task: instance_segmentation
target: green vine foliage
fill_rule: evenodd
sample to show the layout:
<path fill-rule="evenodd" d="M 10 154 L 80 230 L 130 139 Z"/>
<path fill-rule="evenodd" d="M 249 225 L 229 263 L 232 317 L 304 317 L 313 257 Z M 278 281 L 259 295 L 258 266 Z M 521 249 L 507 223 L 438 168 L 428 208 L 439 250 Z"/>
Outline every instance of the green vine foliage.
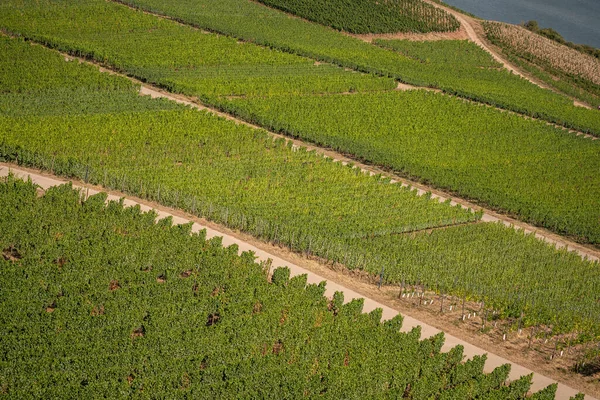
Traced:
<path fill-rule="evenodd" d="M 384 284 L 422 284 L 434 290 L 480 299 L 508 316 L 524 311 L 526 324 L 550 324 L 560 331 L 588 332 L 593 338 L 599 313 L 597 299 L 588 293 L 599 293 L 597 264 L 586 262 L 572 254 L 557 251 L 533 238 L 499 225 L 476 223 L 482 214 L 440 203 L 376 176 L 368 176 L 355 169 L 291 146 L 282 139 L 274 140 L 264 132 L 164 101 L 142 97 L 125 85 L 123 89 L 100 92 L 86 89 L 89 84 L 117 88 L 128 80 L 99 72 L 77 63 L 67 62 L 58 54 L 16 39 L 4 39 L 24 54 L 2 53 L 22 66 L 10 72 L 15 85 L 25 87 L 30 75 L 18 73 L 26 70 L 29 62 L 45 64 L 43 79 L 62 80 L 64 64 L 88 71 L 65 84 L 72 92 L 47 90 L 33 107 L 30 103 L 33 93 L 8 93 L 0 96 L 4 111 L 0 119 L 0 159 L 79 179 L 180 209 L 307 255 L 315 256 L 375 275 L 384 269 Z"/>
<path fill-rule="evenodd" d="M 0 270 L 0 311 L 2 318 L 0 381 L 3 393 L 11 397 L 68 398 L 114 397 L 291 398 L 325 396 L 337 398 L 444 398 L 446 392 L 468 393 L 464 399 L 509 395 L 516 399 L 524 399 L 530 383 L 530 375 L 504 388 L 510 369 L 508 364 L 484 375 L 482 356 L 462 364 L 463 350 L 460 345 L 443 354 L 443 333 L 420 341 L 420 328 L 401 334 L 402 317 L 380 323 L 381 310 L 362 314 L 362 300 L 332 307 L 323 294 L 325 285 L 307 285 L 305 274 L 290 279 L 288 269 L 276 269 L 271 284 L 252 253 L 238 254 L 237 246 L 222 247 L 220 239 L 205 240 L 205 230 L 191 235 L 191 225 L 173 226 L 169 218 L 155 223 L 156 213 L 141 213 L 139 207 L 124 208 L 122 201 L 105 204 L 106 193 L 86 198 L 68 185 L 51 188 L 40 198 L 34 185 L 9 176 L 0 183 Z"/>
<path fill-rule="evenodd" d="M 350 2 L 339 0 L 259 0 L 264 4 L 337 29 L 359 34 L 374 33 L 419 32 L 438 32 L 455 31 L 461 26 L 457 19 L 450 14 L 420 0 L 393 0 L 389 1 L 357 0 Z"/>

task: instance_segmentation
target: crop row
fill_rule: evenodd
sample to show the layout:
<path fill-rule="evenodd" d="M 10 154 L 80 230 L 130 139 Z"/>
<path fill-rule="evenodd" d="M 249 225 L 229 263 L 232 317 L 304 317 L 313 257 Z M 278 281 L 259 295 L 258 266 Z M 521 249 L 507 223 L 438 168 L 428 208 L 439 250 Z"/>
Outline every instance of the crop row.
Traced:
<path fill-rule="evenodd" d="M 329 65 L 316 65 L 313 60 L 247 43 L 241 43 L 235 39 L 214 34 L 207 34 L 195 29 L 131 10 L 123 6 L 98 0 L 87 0 L 79 2 L 45 0 L 41 3 L 24 3 L 19 6 L 8 3 L 0 5 L 2 9 L 0 26 L 13 33 L 83 57 L 109 64 L 116 69 L 144 80 L 154 82 L 170 90 L 197 95 L 236 96 L 258 94 L 347 92 L 362 90 L 382 90 L 395 88 L 393 79 L 346 71 L 342 68 Z"/>
<path fill-rule="evenodd" d="M 232 39 L 204 33 L 115 4 L 92 0 L 68 5 L 69 13 L 46 20 L 20 18 L 18 22 L 26 32 L 40 32 L 39 40 L 102 60 L 139 77 L 182 92 L 195 94 L 210 102 L 262 125 L 324 144 L 472 198 L 563 234 L 571 235 L 585 242 L 597 243 L 600 229 L 597 220 L 598 208 L 594 205 L 595 174 L 590 171 L 597 169 L 597 143 L 562 134 L 539 123 L 489 110 L 438 94 L 401 94 L 393 92 L 332 98 L 260 97 L 227 99 L 223 95 L 243 95 L 285 93 L 290 94 L 382 89 L 394 84 L 391 79 L 378 78 L 323 65 L 315 65 L 310 60 L 248 44 L 240 44 Z M 478 67 L 488 65 L 480 52 L 472 52 L 474 56 L 453 71 L 454 79 L 465 79 L 470 85 L 491 88 L 488 81 L 473 79 L 470 71 L 479 71 L 483 74 L 504 72 Z M 424 142 L 407 144 L 397 137 L 416 128 Z M 441 57 L 424 63 L 414 60 L 425 70 L 433 64 L 432 74 L 446 65 Z M 452 169 L 430 160 L 445 155 Z M 95 15 L 95 22 L 80 26 L 85 15 Z M 115 45 L 113 28 L 115 24 L 123 38 Z M 270 72 L 287 70 L 293 80 Z M 27 10 L 35 15 L 43 12 L 31 4 Z M 457 54 L 456 49 L 443 45 L 446 53 Z M 412 47 L 412 55 L 429 53 Z M 216 75 L 208 73 L 206 68 L 220 70 Z M 561 152 L 566 148 L 574 148 L 577 152 Z M 528 155 L 516 154 L 527 148 Z M 449 153 L 445 143 L 453 143 Z M 565 185 L 574 189 L 563 193 Z M 402 106 L 409 99 L 417 102 Z M 578 110 L 598 114 L 594 110 Z M 418 151 L 425 144 L 425 152 Z M 478 143 L 486 143 L 485 150 Z M 554 184 L 546 191 L 549 182 Z M 410 147 L 417 151 L 408 153 Z M 570 160 L 577 153 L 577 160 Z M 406 119 L 396 117 L 405 114 Z"/>
<path fill-rule="evenodd" d="M 556 330 L 571 328 L 593 335 L 597 312 L 587 313 L 599 307 L 593 296 L 598 279 L 597 264 L 586 262 L 574 255 L 563 253 L 505 227 L 488 224 L 463 225 L 477 220 L 479 215 L 420 197 L 410 190 L 364 174 L 301 149 L 295 150 L 280 140 L 274 141 L 266 133 L 200 112 L 139 96 L 126 90 L 130 97 L 108 96 L 104 92 L 84 91 L 89 82 L 103 81 L 105 85 L 118 87 L 125 79 L 105 74 L 76 63 L 67 63 L 57 54 L 17 40 L 4 39 L 21 52 L 21 57 L 9 52 L 3 54 L 21 66 L 14 71 L 28 71 L 27 65 L 43 56 L 47 67 L 44 77 L 50 81 L 64 82 L 62 65 L 76 66 L 91 76 L 81 80 L 82 89 L 76 89 L 78 78 L 66 84 L 73 89 L 71 99 L 61 90 L 58 97 L 50 90 L 41 96 L 39 109 L 19 105 L 31 101 L 31 93 L 9 94 L 8 111 L 0 117 L 0 159 L 43 169 L 122 191 L 178 208 L 294 250 L 374 273 L 384 268 L 386 281 L 390 283 L 425 284 L 448 293 L 485 296 L 487 305 L 503 312 L 514 305 L 509 300 L 531 293 L 526 297 L 545 300 L 525 303 L 528 321 L 550 325 L 569 316 L 578 326 L 557 324 Z M 498 288 L 497 274 L 515 270 L 510 279 L 523 285 L 485 291 L 485 287 Z M 529 271 L 545 271 L 548 285 L 539 289 L 528 275 Z M 464 226 L 417 235 L 414 239 L 402 233 L 455 224 Z M 582 305 L 574 310 L 563 310 L 561 304 L 572 297 L 581 299 Z M 12 76 L 23 80 L 14 86 L 25 87 L 28 80 L 36 78 L 24 73 Z M 551 278 L 567 271 L 579 271 L 577 275 L 569 274 L 553 286 Z M 544 314 L 549 306 L 556 314 Z M 59 106 L 70 101 L 78 105 Z M 467 273 L 479 269 L 481 274 Z"/>
<path fill-rule="evenodd" d="M 177 0 L 173 1 L 157 0 L 120 0 L 124 3 L 150 11 L 170 16 L 188 24 L 248 41 L 357 70 L 392 77 L 406 83 L 439 88 L 448 93 L 496 106 L 600 136 L 600 113 L 574 106 L 572 101 L 567 97 L 539 87 L 507 71 L 485 70 L 474 68 L 458 74 L 445 63 L 428 66 L 392 51 L 387 50 L 348 36 L 323 26 L 303 20 L 291 18 L 283 12 L 265 7 L 251 0 Z M 20 29 L 16 23 L 10 29 Z"/>
<path fill-rule="evenodd" d="M 371 0 L 361 0 L 350 3 L 340 0 L 333 1 L 329 0 L 260 0 L 262 3 L 302 17 L 337 29 L 359 34 L 374 33 L 419 32 L 443 32 L 456 30 L 461 26 L 455 17 L 438 8 L 419 0 L 397 0 L 382 2 Z"/>
<path fill-rule="evenodd" d="M 238 256 L 236 245 L 224 249 L 218 239 L 206 240 L 204 231 L 190 235 L 191 225 L 173 226 L 168 218 L 155 223 L 156 213 L 140 213 L 139 208 L 125 208 L 118 201 L 105 205 L 105 193 L 82 200 L 80 193 L 65 185 L 49 189 L 41 199 L 34 185 L 10 177 L 0 185 L 1 276 L 0 309 L 2 320 L 0 382 L 3 393 L 11 397 L 61 398 L 114 397 L 143 397 L 146 392 L 158 397 L 247 398 L 293 398 L 326 394 L 339 398 L 395 398 L 408 394 L 412 399 L 490 396 L 525 399 L 531 383 L 531 374 L 504 386 L 511 366 L 503 365 L 489 374 L 483 374 L 484 356 L 463 362 L 463 349 L 460 345 L 442 354 L 443 334 L 419 341 L 420 328 L 401 334 L 402 317 L 381 323 L 381 309 L 362 315 L 362 299 L 343 304 L 343 295 L 337 292 L 331 301 L 323 296 L 325 285 L 306 285 L 306 275 L 290 279 L 287 267 L 275 270 L 270 284 L 263 269 L 249 252 Z M 555 384 L 533 395 L 533 399 L 554 399 Z"/>

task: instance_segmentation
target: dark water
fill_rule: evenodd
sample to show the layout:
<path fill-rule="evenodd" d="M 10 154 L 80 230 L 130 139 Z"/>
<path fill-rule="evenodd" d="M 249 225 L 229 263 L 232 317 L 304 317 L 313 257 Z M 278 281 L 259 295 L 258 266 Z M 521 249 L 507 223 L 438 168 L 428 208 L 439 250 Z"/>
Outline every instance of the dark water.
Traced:
<path fill-rule="evenodd" d="M 452 5 L 485 19 L 518 24 L 531 20 L 537 20 L 541 28 L 552 28 L 560 33 L 566 40 L 580 44 L 585 44 L 600 48 L 600 0 L 443 0 L 448 4 Z"/>

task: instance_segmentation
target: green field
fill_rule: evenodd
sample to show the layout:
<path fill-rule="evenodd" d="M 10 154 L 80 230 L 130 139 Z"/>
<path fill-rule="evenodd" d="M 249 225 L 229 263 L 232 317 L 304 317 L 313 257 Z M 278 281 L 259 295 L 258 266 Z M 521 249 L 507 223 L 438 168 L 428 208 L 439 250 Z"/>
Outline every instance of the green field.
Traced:
<path fill-rule="evenodd" d="M 325 285 L 306 285 L 306 275 L 289 279 L 289 269 L 276 269 L 270 284 L 251 253 L 237 254 L 237 246 L 223 248 L 219 239 L 205 240 L 205 231 L 190 235 L 191 225 L 173 226 L 168 218 L 155 223 L 156 213 L 140 213 L 139 208 L 124 208 L 118 201 L 104 205 L 106 195 L 97 195 L 82 201 L 80 193 L 66 186 L 52 188 L 39 198 L 34 185 L 10 178 L 0 183 L 0 246 L 5 257 L 0 257 L 0 302 L 1 328 L 0 386 L 3 394 L 15 398 L 290 398 L 324 396 L 335 398 L 395 398 L 407 394 L 414 399 L 488 396 L 524 399 L 530 386 L 531 375 L 504 386 L 510 367 L 506 364 L 490 374 L 482 374 L 485 356 L 463 362 L 463 350 L 460 346 L 442 354 L 443 334 L 419 342 L 420 329 L 400 334 L 401 316 L 381 324 L 381 309 L 362 315 L 362 300 L 343 304 L 343 295 L 337 293 L 331 302 L 323 296 Z M 533 398 L 553 399 L 556 385 L 552 385 Z"/>
<path fill-rule="evenodd" d="M 241 42 L 232 38 L 206 33 L 168 21 L 130 10 L 123 6 L 99 0 L 87 0 L 75 3 L 71 1 L 45 1 L 41 3 L 28 3 L 21 6 L 6 4 L 0 5 L 2 12 L 0 26 L 56 48 L 105 63 L 120 71 L 160 85 L 172 91 L 189 94 L 209 96 L 234 96 L 258 94 L 297 93 L 323 93 L 390 89 L 396 86 L 392 79 L 375 77 L 365 74 L 345 71 L 341 68 L 330 65 L 315 65 L 314 60 Z"/>
<path fill-rule="evenodd" d="M 128 73 L 175 91 L 199 96 L 205 101 L 267 127 L 332 147 L 373 163 L 386 166 L 411 177 L 435 185 L 581 241 L 597 244 L 600 239 L 599 209 L 595 201 L 598 185 L 596 179 L 598 146 L 593 142 L 572 136 L 538 123 L 437 94 L 404 94 L 386 90 L 394 86 L 393 80 L 344 70 L 333 66 L 319 65 L 308 59 L 202 32 L 162 19 L 131 10 L 121 5 L 95 0 L 87 0 L 76 5 L 68 4 L 67 13 L 62 2 L 48 2 L 46 8 L 30 4 L 21 8 L 32 18 L 0 17 L 40 41 L 79 54 L 87 55 Z M 478 51 L 470 51 L 469 46 L 435 45 L 421 46 L 391 41 L 392 46 L 405 52 L 416 60 L 405 58 L 419 65 L 433 76 L 447 64 L 441 56 L 431 57 L 438 49 L 448 57 L 458 57 L 467 53 L 464 63 L 445 73 L 461 79 L 461 71 L 467 71 L 469 84 L 492 90 L 494 86 L 484 79 L 474 79 L 470 72 L 505 73 L 488 68 L 494 65 Z M 354 92 L 378 92 L 336 97 L 320 97 L 324 93 Z M 276 94 L 297 95 L 319 94 L 319 97 L 277 97 Z M 406 153 L 407 149 L 424 149 L 423 153 Z M 86 23 L 86 15 L 95 15 L 94 22 Z M 597 111 L 577 109 L 600 117 Z M 120 34 L 120 40 L 114 44 L 115 31 Z M 429 160 L 433 156 L 442 160 L 444 164 Z M 287 72 L 283 74 L 270 74 L 274 69 Z M 405 136 L 414 129 L 418 134 Z"/>
<path fill-rule="evenodd" d="M 3 65 L 13 65 L 5 81 L 12 82 L 0 97 L 0 160 L 11 161 L 98 184 L 178 208 L 303 253 L 317 256 L 374 274 L 385 268 L 385 281 L 390 284 L 422 282 L 432 289 L 485 300 L 487 305 L 510 315 L 516 308 L 526 312 L 527 324 L 552 324 L 557 332 L 573 329 L 580 333 L 597 334 L 597 306 L 595 297 L 582 294 L 597 292 L 597 263 L 582 262 L 576 255 L 565 254 L 511 229 L 491 224 L 475 223 L 480 215 L 418 196 L 414 192 L 301 149 L 296 150 L 263 132 L 162 100 L 141 97 L 126 79 L 98 72 L 94 67 L 64 60 L 58 53 L 19 40 L 1 39 Z M 576 311 L 566 311 L 559 305 L 572 300 L 570 296 L 557 296 L 566 287 L 574 297 L 586 299 Z M 527 271 L 544 271 L 557 280 L 548 280 L 548 286 L 539 288 Z M 26 90 L 30 83 L 39 81 L 41 76 L 45 82 L 43 94 Z M 522 285 L 496 290 L 503 281 L 498 275 Z M 580 274 L 558 279 L 564 271 L 587 271 L 584 279 L 579 279 Z M 532 293 L 516 306 L 512 301 L 525 291 Z M 454 228 L 427 234 L 426 229 L 454 225 Z M 23 73 L 37 69 L 40 76 Z M 467 272 L 480 269 L 481 276 Z M 546 314 L 547 306 L 557 314 Z M 432 95 L 418 92 L 412 95 Z"/>

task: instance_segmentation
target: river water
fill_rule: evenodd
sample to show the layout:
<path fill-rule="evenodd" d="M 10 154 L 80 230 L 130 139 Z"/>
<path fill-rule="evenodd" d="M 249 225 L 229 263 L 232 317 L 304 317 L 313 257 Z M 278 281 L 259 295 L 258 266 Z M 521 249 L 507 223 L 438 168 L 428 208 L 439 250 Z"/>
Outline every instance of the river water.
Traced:
<path fill-rule="evenodd" d="M 600 0 L 443 0 L 448 4 L 452 5 L 485 19 L 518 24 L 531 20 L 536 20 L 541 28 L 552 28 L 560 33 L 566 40 L 580 44 L 585 44 L 600 48 Z"/>

